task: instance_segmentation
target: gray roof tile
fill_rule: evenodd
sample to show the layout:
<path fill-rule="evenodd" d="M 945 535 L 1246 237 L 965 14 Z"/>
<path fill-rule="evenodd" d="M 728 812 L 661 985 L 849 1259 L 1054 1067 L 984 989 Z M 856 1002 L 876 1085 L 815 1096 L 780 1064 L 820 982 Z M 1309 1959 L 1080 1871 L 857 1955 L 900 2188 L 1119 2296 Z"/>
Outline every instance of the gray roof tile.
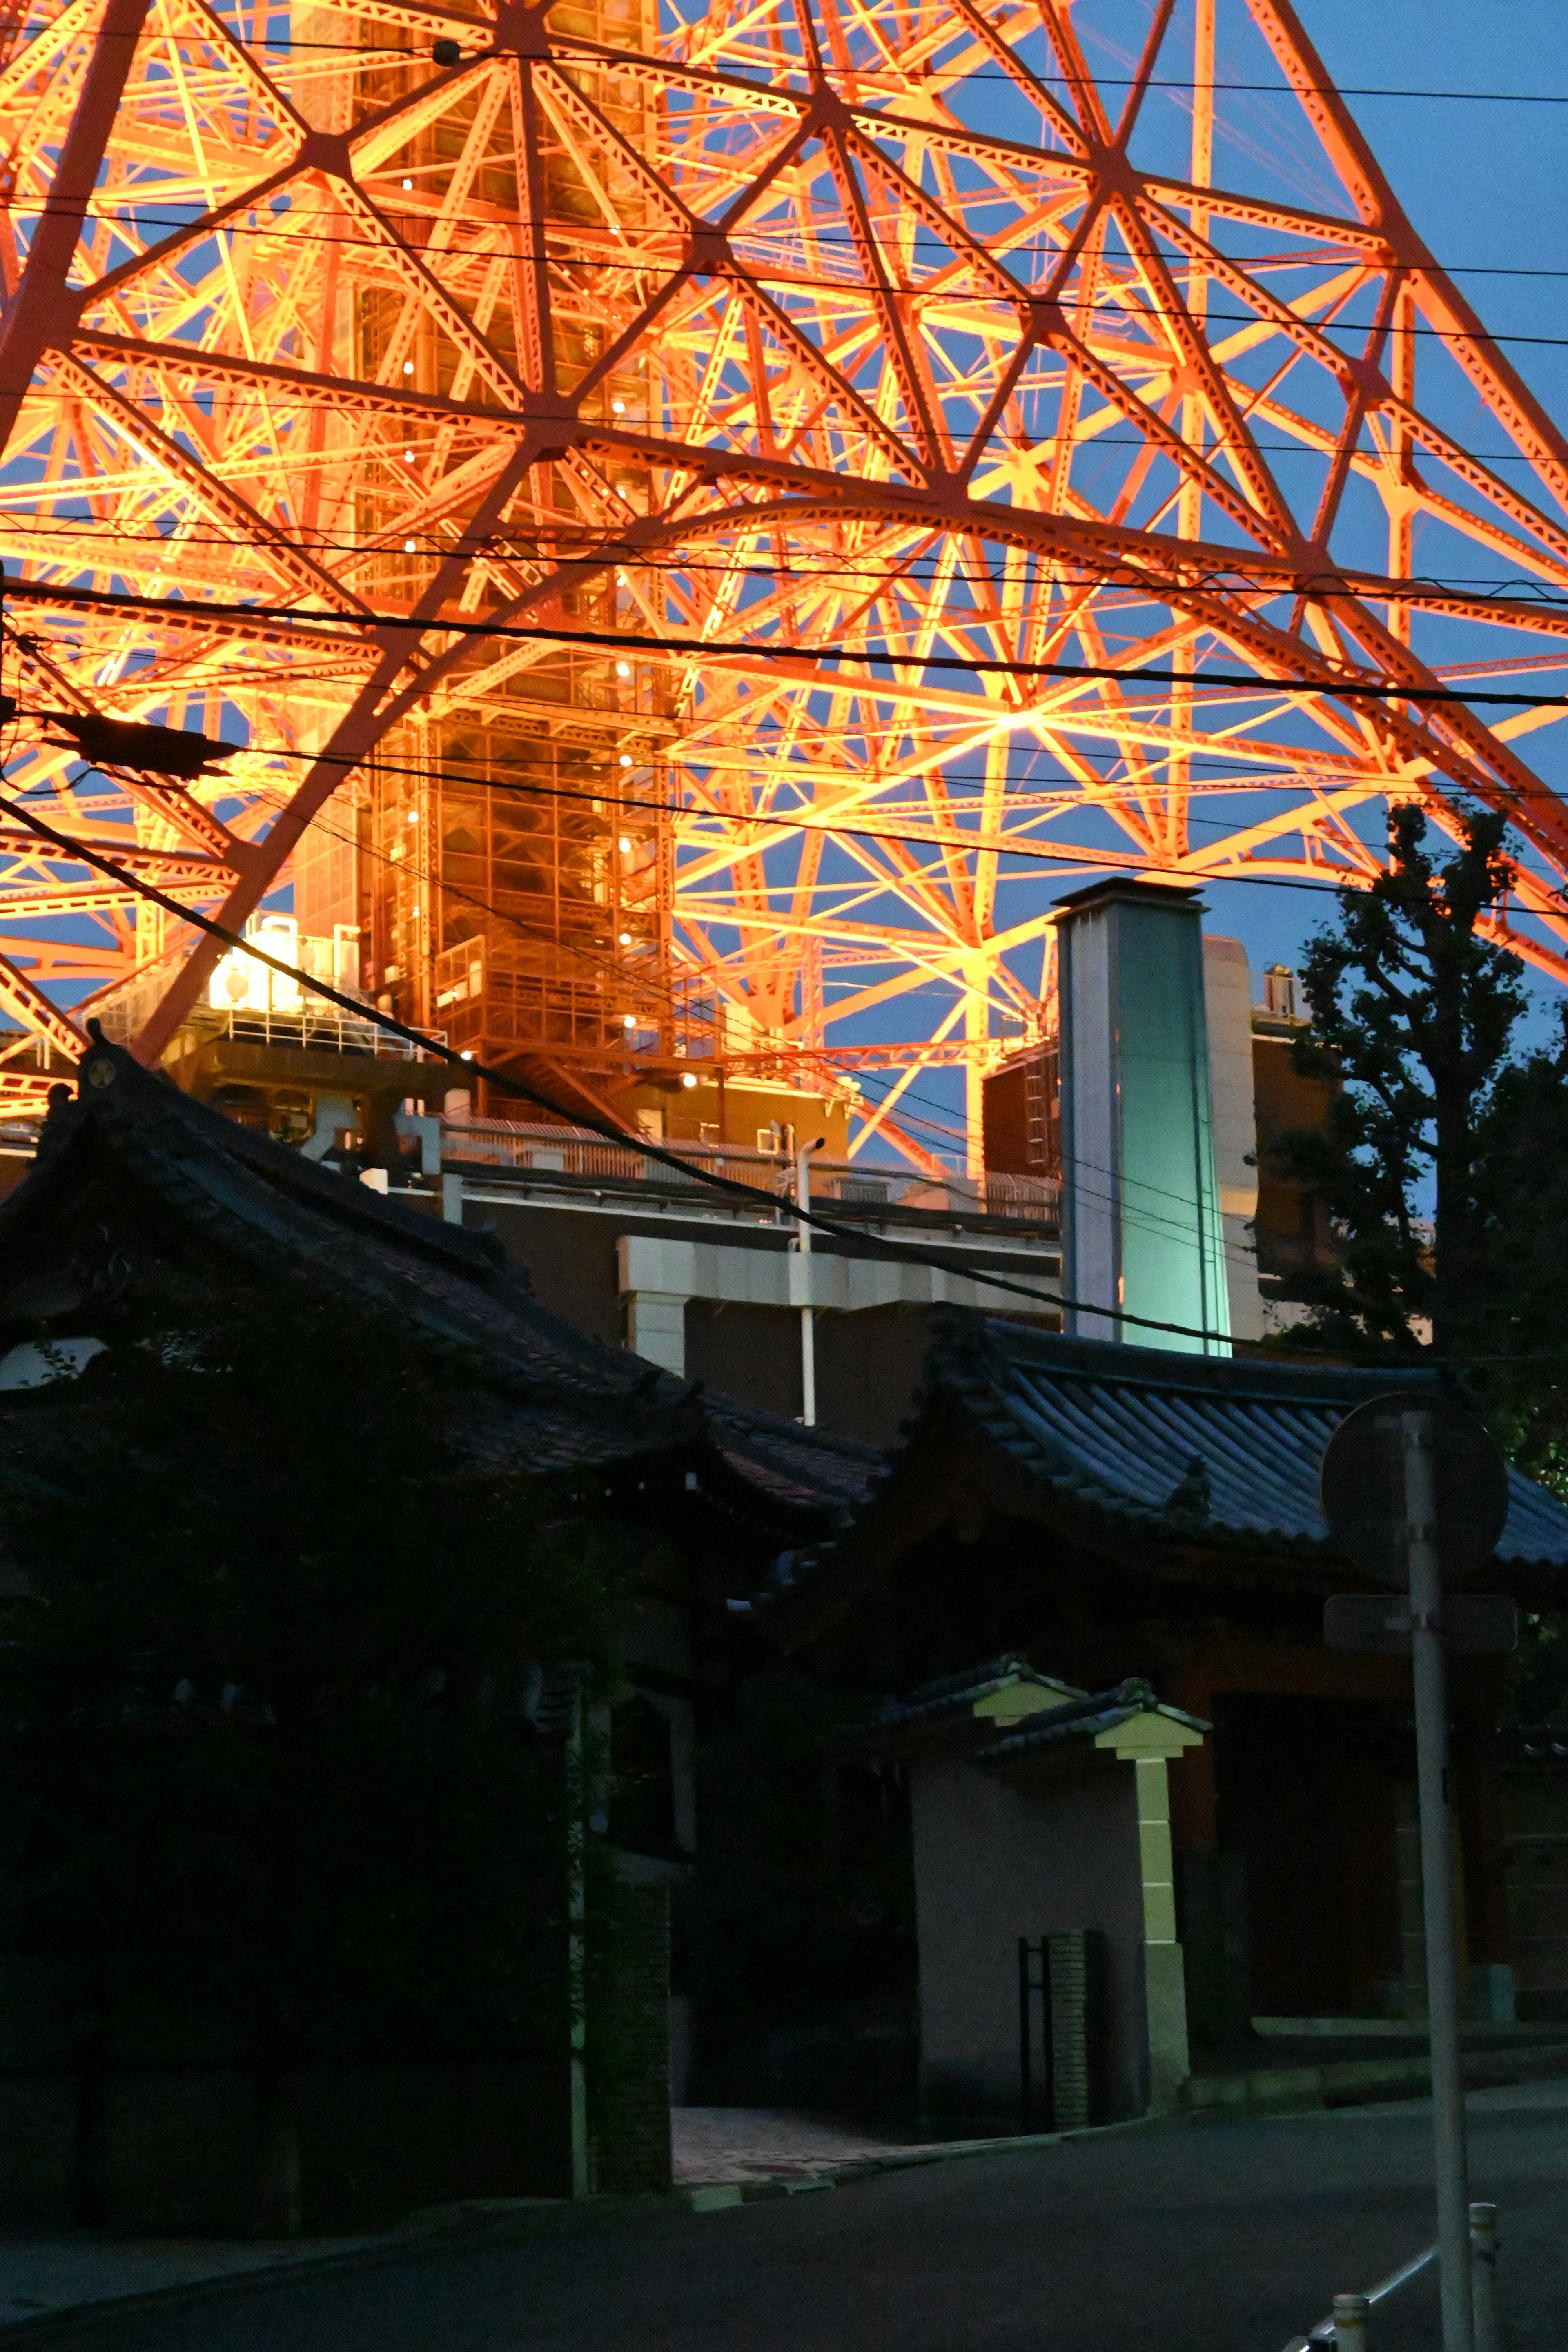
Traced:
<path fill-rule="evenodd" d="M 1142 1714 L 1158 1714 L 1190 1729 L 1206 1735 L 1213 1726 L 1182 1710 L 1160 1702 L 1151 1685 L 1142 1678 L 1129 1678 L 1110 1690 L 1091 1696 L 1086 1695 L 1031 1719 L 1026 1727 L 978 1751 L 975 1761 L 994 1766 L 1015 1761 L 1029 1753 L 1084 1738 L 1092 1738 Z"/>
<path fill-rule="evenodd" d="M 750 1487 L 759 1503 L 801 1515 L 820 1528 L 844 1522 L 886 1463 L 882 1454 L 732 1402 L 585 1335 L 546 1309 L 533 1294 L 524 1271 L 499 1266 L 485 1239 L 317 1165 L 193 1099 L 116 1046 L 96 1042 L 87 1059 L 113 1065 L 110 1084 L 58 1090 L 32 1171 L 0 1206 L 0 1266 L 24 1265 L 56 1202 L 83 1174 L 153 1199 L 166 1217 L 201 1234 L 214 1251 L 274 1278 L 280 1273 L 332 1285 L 395 1312 L 437 1339 L 470 1348 L 484 1366 L 492 1396 L 475 1442 L 499 1459 L 547 1473 L 697 1450 Z"/>
<path fill-rule="evenodd" d="M 1086 1696 L 1078 1687 L 1036 1671 L 1026 1657 L 1012 1655 L 918 1686 L 901 1701 L 889 1701 L 874 1719 L 872 1729 L 881 1729 L 937 1721 L 948 1716 L 971 1713 L 976 1702 L 996 1691 L 1019 1685 L 1056 1692 L 1068 1703 L 1081 1701 Z M 1053 1718 L 1059 1709 L 1047 1711 Z"/>
<path fill-rule="evenodd" d="M 948 1316 L 934 1350 L 929 1377 L 935 1392 L 959 1404 L 1040 1484 L 1100 1514 L 1142 1527 L 1169 1539 L 1307 1553 L 1331 1550 L 1319 1503 L 1318 1480 L 1322 1454 L 1336 1425 L 1352 1408 L 1394 1388 L 1463 1397 L 1458 1380 L 1447 1368 L 1352 1369 L 1302 1360 L 1204 1359 L 1041 1332 L 989 1318 Z M 1497 1557 L 1504 1563 L 1555 1569 L 1568 1568 L 1568 1507 L 1515 1470 L 1510 1476 L 1510 1509 Z M 1209 1492 L 1206 1515 L 1177 1498 L 1191 1481 L 1199 1465 Z"/>

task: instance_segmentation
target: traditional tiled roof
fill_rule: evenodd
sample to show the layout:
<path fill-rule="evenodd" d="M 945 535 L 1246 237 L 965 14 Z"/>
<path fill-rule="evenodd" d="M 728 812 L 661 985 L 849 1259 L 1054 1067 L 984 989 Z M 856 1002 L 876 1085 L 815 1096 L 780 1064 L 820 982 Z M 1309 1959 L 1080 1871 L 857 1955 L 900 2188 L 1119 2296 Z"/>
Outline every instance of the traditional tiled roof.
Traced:
<path fill-rule="evenodd" d="M 1128 1678 L 1110 1690 L 1095 1695 L 1079 1695 L 1065 1706 L 1031 1717 L 1026 1727 L 1010 1734 L 978 1752 L 976 1761 L 991 1765 L 1006 1764 L 1033 1752 L 1098 1736 L 1142 1715 L 1154 1714 L 1205 1736 L 1214 1727 L 1210 1724 L 1158 1700 L 1151 1685 L 1140 1678 Z"/>
<path fill-rule="evenodd" d="M 165 1220 L 200 1238 L 220 1257 L 273 1277 L 315 1280 L 356 1296 L 439 1339 L 473 1349 L 485 1368 L 489 1396 L 473 1431 L 475 1445 L 542 1471 L 565 1471 L 679 1450 L 705 1452 L 717 1473 L 741 1480 L 771 1507 L 823 1528 L 843 1521 L 861 1500 L 884 1457 L 716 1397 L 637 1357 L 590 1339 L 541 1306 L 521 1272 L 504 1268 L 488 1238 L 443 1222 L 439 1215 L 384 1196 L 207 1108 L 116 1046 L 98 1041 L 83 1060 L 77 1094 L 58 1088 L 32 1171 L 0 1207 L 0 1291 L 19 1295 L 34 1245 L 66 1199 L 140 1197 Z"/>
<path fill-rule="evenodd" d="M 1318 1475 L 1327 1441 L 1346 1412 L 1394 1387 L 1439 1396 L 1463 1395 L 1447 1369 L 1355 1370 L 1298 1360 L 1208 1359 L 1070 1338 L 989 1318 L 948 1315 L 942 1322 L 928 1375 L 931 1402 L 956 1405 L 1042 1487 L 1082 1510 L 1155 1538 L 1308 1555 L 1333 1552 L 1319 1503 Z M 1559 1570 L 1568 1567 L 1568 1509 L 1544 1488 L 1510 1471 L 1509 1517 L 1497 1552 L 1501 1563 Z M 906 1453 L 894 1475 L 918 1467 L 918 1456 Z"/>
<path fill-rule="evenodd" d="M 918 1686 L 902 1700 L 889 1700 L 874 1719 L 873 1729 L 935 1723 L 951 1717 L 972 1713 L 977 1702 L 1002 1691 L 1020 1687 L 1057 1693 L 1065 1702 L 1081 1701 L 1087 1696 L 1075 1686 L 1037 1672 L 1026 1658 L 1011 1655 Z M 1043 1710 L 1041 1719 L 1054 1718 L 1061 1710 Z"/>
<path fill-rule="evenodd" d="M 705 1389 L 700 1401 L 708 1432 L 727 1460 L 752 1483 L 789 1502 L 822 1509 L 837 1524 L 847 1524 L 866 1500 L 874 1483 L 886 1468 L 887 1456 L 880 1449 L 773 1416 Z"/>

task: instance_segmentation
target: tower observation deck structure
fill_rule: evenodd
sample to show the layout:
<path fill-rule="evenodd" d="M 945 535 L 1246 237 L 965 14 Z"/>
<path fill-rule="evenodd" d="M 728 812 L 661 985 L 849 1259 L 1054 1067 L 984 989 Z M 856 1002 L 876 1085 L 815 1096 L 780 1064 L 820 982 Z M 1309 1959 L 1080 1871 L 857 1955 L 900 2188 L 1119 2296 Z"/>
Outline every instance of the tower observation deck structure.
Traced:
<path fill-rule="evenodd" d="M 854 1136 L 899 1135 L 899 1101 L 924 1070 L 958 1066 L 972 1167 L 986 1071 L 1050 1026 L 1049 903 L 1096 875 L 1365 882 L 1380 869 L 1385 803 L 1415 798 L 1448 831 L 1466 802 L 1507 810 L 1519 862 L 1500 928 L 1541 971 L 1568 977 L 1568 814 L 1552 767 L 1558 710 L 1485 701 L 1568 685 L 1568 442 L 1411 226 L 1287 0 L 508 0 L 466 9 L 414 0 L 43 0 L 0 13 L 0 523 L 12 694 L 0 852 L 0 1107 L 37 1103 L 97 997 L 154 1061 L 210 998 L 220 947 L 27 830 L 31 812 L 235 929 L 281 899 L 366 1002 L 601 1108 L 698 1062 L 839 1094 L 873 1069 Z M 83 765 L 45 709 L 195 727 L 242 748 L 194 785 Z"/>

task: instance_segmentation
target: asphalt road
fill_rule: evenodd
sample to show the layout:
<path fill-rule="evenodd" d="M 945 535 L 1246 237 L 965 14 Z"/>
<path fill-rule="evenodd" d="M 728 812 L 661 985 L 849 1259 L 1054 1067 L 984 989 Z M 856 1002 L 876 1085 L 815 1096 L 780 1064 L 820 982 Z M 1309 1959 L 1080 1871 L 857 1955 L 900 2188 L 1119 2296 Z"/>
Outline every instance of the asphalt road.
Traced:
<path fill-rule="evenodd" d="M 86 2323 L 68 2340 L 122 2352 L 1275 2352 L 1323 2313 L 1334 2291 L 1368 2287 L 1430 2238 L 1429 2110 L 1415 2104 L 1237 2125 L 1205 2124 L 931 2165 L 837 2189 L 515 2247 L 427 2253 L 365 2273 L 302 2279 L 199 2308 Z M 1482 2094 L 1472 2101 L 1472 2194 L 1496 2199 L 1502 2226 L 1501 2302 L 1510 2352 L 1568 2346 L 1568 2083 Z M 1378 2326 L 1377 2352 L 1435 2352 L 1436 2288 L 1424 2283 Z"/>

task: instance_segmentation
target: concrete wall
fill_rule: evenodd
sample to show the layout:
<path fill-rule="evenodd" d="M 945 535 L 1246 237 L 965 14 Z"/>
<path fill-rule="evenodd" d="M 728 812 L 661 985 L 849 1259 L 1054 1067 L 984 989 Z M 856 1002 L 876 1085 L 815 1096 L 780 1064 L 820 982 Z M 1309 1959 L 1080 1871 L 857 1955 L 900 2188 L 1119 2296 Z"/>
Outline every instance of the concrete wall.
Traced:
<path fill-rule="evenodd" d="M 789 1308 L 689 1299 L 684 1306 L 685 1375 L 712 1390 L 791 1421 L 802 1412 L 801 1316 Z M 858 1430 L 847 1430 L 828 1406 L 825 1389 L 837 1347 L 837 1332 L 827 1317 L 814 1319 L 819 1420 L 846 1434 L 858 1435 Z"/>
<path fill-rule="evenodd" d="M 623 1313 L 617 1280 L 616 1235 L 625 1227 L 608 1217 L 563 1213 L 553 1209 L 470 1202 L 465 1206 L 464 1223 L 471 1230 L 487 1223 L 493 1225 L 510 1265 L 525 1268 L 540 1303 L 575 1328 L 614 1348 L 623 1345 Z"/>
<path fill-rule="evenodd" d="M 921 2018 L 921 2105 L 927 2114 L 1007 2122 L 1017 2116 L 1019 2093 L 1018 1939 L 1074 1928 L 1099 1927 L 1106 1937 L 1108 2120 L 1142 2113 L 1146 2095 L 1142 1979 L 1143 1916 L 1134 1769 L 1131 1765 L 1092 1752 L 1027 1769 L 1027 1777 L 1005 1779 L 968 1760 L 974 1736 L 966 1729 L 920 1748 L 910 1765 Z"/>
<path fill-rule="evenodd" d="M 628 1889 L 631 1937 L 611 1998 L 609 2015 L 601 2019 L 600 2031 L 609 2036 L 619 2063 L 615 2085 L 603 2103 L 595 2144 L 595 2188 L 605 2193 L 649 2193 L 668 2190 L 671 2184 L 671 2059 L 668 1889 L 661 1885 Z"/>
<path fill-rule="evenodd" d="M 1223 1227 L 1226 1286 L 1233 1338 L 1254 1341 L 1265 1336 L 1253 1228 L 1259 1201 L 1254 1093 L 1251 983 L 1247 950 L 1239 940 L 1206 932 L 1204 939 L 1204 983 L 1215 1160 Z"/>
<path fill-rule="evenodd" d="M 0 2073 L 0 2221 L 62 2228 L 83 2219 L 132 2233 L 244 2235 L 255 2226 L 261 2148 L 255 2078 L 240 2067 L 119 2068 L 96 2080 L 61 2072 Z M 302 2223 L 307 2232 L 383 2227 L 415 2209 L 473 2197 L 566 2196 L 571 2185 L 566 2067 L 563 2056 L 538 2061 L 306 2068 L 295 2079 Z"/>
<path fill-rule="evenodd" d="M 1568 1773 L 1560 1759 L 1535 1769 L 1516 1768 L 1504 1778 L 1503 1795 L 1510 1947 L 1514 1973 L 1518 2016 L 1531 2021 L 1568 2021 Z"/>
<path fill-rule="evenodd" d="M 649 1215 L 620 1216 L 470 1199 L 464 1206 L 468 1229 L 492 1223 L 509 1264 L 524 1269 L 541 1303 L 575 1328 L 614 1348 L 626 1343 L 626 1303 L 619 1290 L 618 1244 L 623 1234 L 668 1241 L 672 1224 Z M 868 1444 L 890 1444 L 913 1408 L 929 1347 L 929 1307 L 900 1300 L 847 1313 L 818 1312 L 814 1321 L 818 1420 L 824 1428 Z M 679 1307 L 684 1376 L 746 1403 L 793 1420 L 802 1412 L 800 1315 L 790 1307 L 691 1297 Z M 1011 1277 L 1055 1287 L 1055 1277 L 1031 1255 L 1013 1258 L 993 1250 L 986 1262 L 1005 1265 Z M 721 1233 L 726 1250 L 755 1249 L 777 1257 L 779 1242 L 740 1228 Z M 713 1229 L 692 1223 L 675 1229 L 678 1239 L 711 1242 Z M 985 1294 L 989 1311 L 1010 1316 L 1013 1303 L 1005 1292 Z M 1032 1317 L 1026 1311 L 1014 1318 L 1043 1328 L 1056 1316 Z"/>

